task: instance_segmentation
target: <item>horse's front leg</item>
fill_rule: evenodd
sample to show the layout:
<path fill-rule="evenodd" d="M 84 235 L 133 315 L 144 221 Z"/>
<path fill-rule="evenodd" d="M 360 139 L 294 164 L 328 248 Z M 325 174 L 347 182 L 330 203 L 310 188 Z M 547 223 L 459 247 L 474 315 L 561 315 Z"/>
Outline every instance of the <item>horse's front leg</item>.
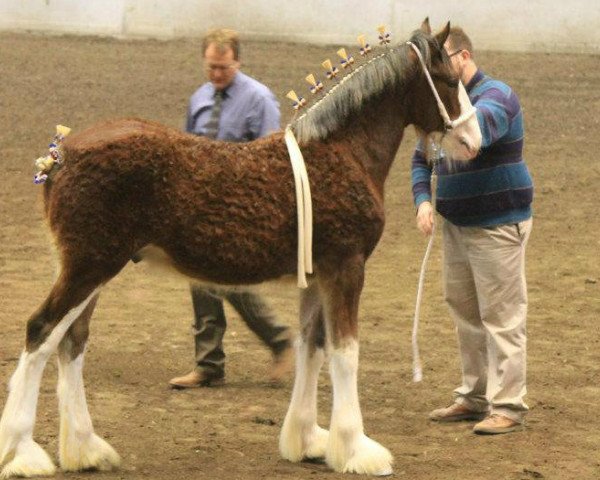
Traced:
<path fill-rule="evenodd" d="M 333 347 L 330 360 L 330 372 L 333 389 L 333 404 L 328 445 L 326 455 L 327 464 L 336 471 L 375 475 L 388 475 L 392 473 L 393 458 L 387 449 L 364 434 L 362 417 L 359 403 L 357 382 L 359 353 L 357 319 L 359 299 L 364 279 L 364 257 L 357 256 L 331 269 L 320 278 L 325 307 L 325 317 L 328 335 Z"/>
<path fill-rule="evenodd" d="M 83 362 L 86 344 L 89 334 L 89 321 L 95 305 L 97 297 L 96 296 L 72 326 L 59 346 L 58 353 L 58 366 L 59 376 L 57 390 L 59 402 L 60 424 L 59 458 L 62 469 L 66 471 L 95 470 L 110 470 L 119 465 L 121 461 L 120 457 L 112 447 L 104 440 L 95 434 L 86 401 L 83 378 Z"/>
<path fill-rule="evenodd" d="M 284 422 L 280 436 L 279 444 L 281 455 L 290 461 L 297 462 L 307 458 L 321 458 L 325 457 L 328 438 L 328 432 L 317 425 L 317 390 L 319 373 L 325 358 L 325 337 L 322 306 L 320 300 L 316 282 L 309 286 L 307 290 L 302 292 L 300 306 L 301 333 L 296 343 L 296 372 L 292 398 Z"/>

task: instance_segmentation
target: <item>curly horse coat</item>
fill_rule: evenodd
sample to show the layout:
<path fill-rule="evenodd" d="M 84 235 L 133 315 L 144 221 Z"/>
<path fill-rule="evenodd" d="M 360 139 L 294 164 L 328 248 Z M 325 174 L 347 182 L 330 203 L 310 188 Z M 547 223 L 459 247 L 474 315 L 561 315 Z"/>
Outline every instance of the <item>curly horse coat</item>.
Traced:
<path fill-rule="evenodd" d="M 9 393 L 0 424 L 0 464 L 5 462 L 2 477 L 53 474 L 55 465 L 33 436 L 40 381 L 49 355 L 58 350 L 59 375 L 58 388 L 60 419 L 59 461 L 63 470 L 108 469 L 120 464 L 120 457 L 108 443 L 95 434 L 85 399 L 82 371 L 90 319 L 102 286 L 117 274 L 135 253 L 143 254 L 148 247 L 160 249 L 174 268 L 192 278 L 219 284 L 252 284 L 296 273 L 297 232 L 292 171 L 281 132 L 248 144 L 229 144 L 188 135 L 156 123 L 129 119 L 106 122 L 66 138 L 63 147 L 64 163 L 53 171 L 45 186 L 45 213 L 60 256 L 60 273 L 46 300 L 28 321 L 25 349 L 9 385 Z M 297 347 L 296 377 L 292 397 L 280 436 L 280 454 L 291 461 L 321 457 L 336 471 L 376 474 L 391 474 L 392 458 L 388 450 L 364 434 L 357 387 L 358 352 L 357 314 L 366 263 L 384 229 L 384 183 L 407 124 L 414 124 L 423 135 L 444 131 L 444 124 L 420 63 L 409 45 L 399 45 L 363 64 L 292 125 L 303 151 L 313 194 L 315 271 L 301 295 L 301 333 Z M 455 119 L 470 106 L 461 101 L 460 85 L 442 47 L 450 26 L 432 37 L 427 21 L 410 39 L 423 56 L 448 114 Z M 471 159 L 480 147 L 480 132 L 474 117 L 443 135 L 444 149 L 456 159 Z M 333 390 L 333 405 L 329 432 L 317 425 L 317 378 L 328 351 Z"/>

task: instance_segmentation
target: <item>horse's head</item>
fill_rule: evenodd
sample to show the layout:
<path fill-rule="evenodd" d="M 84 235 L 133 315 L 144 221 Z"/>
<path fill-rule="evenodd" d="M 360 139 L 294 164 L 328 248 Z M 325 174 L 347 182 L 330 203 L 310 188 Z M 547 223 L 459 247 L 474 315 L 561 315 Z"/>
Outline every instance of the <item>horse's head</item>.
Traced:
<path fill-rule="evenodd" d="M 454 160 L 470 160 L 476 156 L 481 146 L 481 134 L 474 108 L 457 74 L 453 69 L 444 45 L 450 31 L 450 23 L 439 33 L 432 35 L 428 19 L 421 24 L 421 29 L 414 32 L 409 43 L 414 58 L 415 82 L 413 89 L 414 95 L 411 100 L 412 104 L 413 122 L 419 132 L 425 139 L 440 142 L 448 158 Z"/>

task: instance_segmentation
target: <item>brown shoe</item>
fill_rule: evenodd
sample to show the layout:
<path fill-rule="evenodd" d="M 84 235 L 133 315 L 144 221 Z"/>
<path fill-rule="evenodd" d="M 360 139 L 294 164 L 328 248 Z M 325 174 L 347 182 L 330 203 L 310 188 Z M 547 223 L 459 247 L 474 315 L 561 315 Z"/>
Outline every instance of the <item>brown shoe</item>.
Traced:
<path fill-rule="evenodd" d="M 287 346 L 277 354 L 274 354 L 273 366 L 269 374 L 269 379 L 273 382 L 279 382 L 293 369 L 294 361 L 294 350 L 291 342 L 288 342 Z"/>
<path fill-rule="evenodd" d="M 169 382 L 169 386 L 174 389 L 181 389 L 216 386 L 224 384 L 224 375 L 222 374 L 209 373 L 204 371 L 193 370 L 193 371 L 183 376 L 173 378 Z"/>
<path fill-rule="evenodd" d="M 448 407 L 434 410 L 429 414 L 429 419 L 438 422 L 449 422 L 466 421 L 481 420 L 487 416 L 487 412 L 480 412 L 474 411 L 458 403 L 454 403 Z"/>
<path fill-rule="evenodd" d="M 515 431 L 519 431 L 523 429 L 523 424 L 505 416 L 500 414 L 492 414 L 474 426 L 473 432 L 479 434 L 498 434 L 509 433 Z"/>

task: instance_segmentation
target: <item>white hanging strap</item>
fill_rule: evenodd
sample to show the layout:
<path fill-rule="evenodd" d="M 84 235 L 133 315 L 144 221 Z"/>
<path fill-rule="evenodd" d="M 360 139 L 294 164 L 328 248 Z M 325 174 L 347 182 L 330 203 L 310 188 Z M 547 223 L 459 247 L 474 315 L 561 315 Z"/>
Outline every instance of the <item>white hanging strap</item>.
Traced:
<path fill-rule="evenodd" d="M 305 274 L 313 272 L 312 258 L 312 244 L 313 226 L 312 203 L 308 176 L 302 154 L 296 139 L 290 126 L 288 125 L 285 130 L 284 136 L 291 162 L 294 177 L 297 212 L 298 236 L 298 263 L 297 274 L 298 278 L 297 282 L 299 288 L 305 288 L 308 286 Z"/>
<path fill-rule="evenodd" d="M 455 120 L 450 120 L 448 113 L 436 89 L 430 74 L 425 63 L 421 53 L 415 44 L 411 42 L 406 42 L 415 52 L 420 62 L 426 77 L 437 103 L 439 112 L 444 122 L 445 127 L 448 129 L 452 129 L 468 120 L 473 115 L 476 113 L 476 108 L 472 106 L 464 112 L 461 111 L 461 115 Z M 466 90 L 459 80 L 459 96 L 466 96 Z M 461 110 L 463 106 L 461 103 Z"/>

